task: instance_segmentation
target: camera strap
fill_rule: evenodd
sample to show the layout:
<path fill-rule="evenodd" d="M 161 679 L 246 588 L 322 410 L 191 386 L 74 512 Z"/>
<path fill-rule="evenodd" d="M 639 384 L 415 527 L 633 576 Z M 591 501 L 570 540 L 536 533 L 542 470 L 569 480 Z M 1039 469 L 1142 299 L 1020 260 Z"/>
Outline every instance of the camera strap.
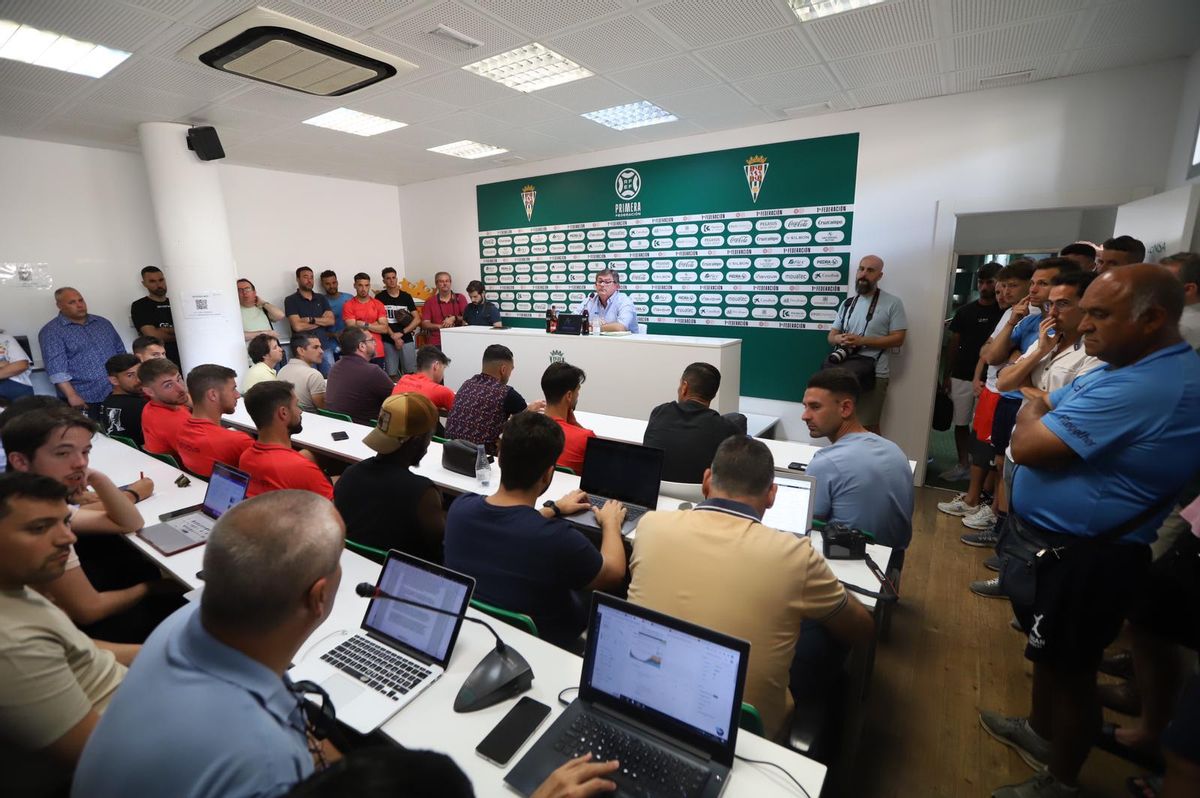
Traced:
<path fill-rule="evenodd" d="M 859 295 L 857 294 L 847 302 L 842 305 L 842 329 L 844 330 L 851 320 Z M 870 323 L 873 318 L 881 292 L 880 290 L 876 289 L 869 306 L 861 335 L 865 337 Z"/>

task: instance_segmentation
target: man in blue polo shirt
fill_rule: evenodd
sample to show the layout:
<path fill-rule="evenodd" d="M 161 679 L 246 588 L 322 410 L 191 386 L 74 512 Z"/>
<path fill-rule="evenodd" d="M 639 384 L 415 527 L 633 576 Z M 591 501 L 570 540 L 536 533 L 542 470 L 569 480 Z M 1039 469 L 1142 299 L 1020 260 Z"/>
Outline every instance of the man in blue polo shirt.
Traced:
<path fill-rule="evenodd" d="M 1031 399 L 1019 413 L 1011 444 L 1015 464 L 1013 511 L 1000 546 L 1002 562 L 1012 557 L 1014 541 L 1024 539 L 1032 550 L 1042 550 L 1032 601 L 1013 607 L 1023 629 L 1028 630 L 1027 658 L 1034 662 L 1032 711 L 1027 719 L 983 711 L 981 721 L 987 733 L 1008 745 L 1042 773 L 1022 784 L 997 790 L 993 798 L 1033 798 L 1077 795 L 1077 775 L 1099 730 L 1100 713 L 1096 695 L 1096 671 L 1104 648 L 1115 639 L 1127 608 L 1150 564 L 1149 546 L 1172 501 L 1200 465 L 1200 358 L 1181 338 L 1178 327 L 1183 305 L 1183 288 L 1163 266 L 1139 264 L 1109 270 L 1093 283 L 1080 303 L 1085 317 L 1079 327 L 1086 352 L 1107 363 L 1051 394 L 1047 400 Z M 1131 528 L 1116 540 L 1088 541 L 1125 525 Z"/>
<path fill-rule="evenodd" d="M 602 332 L 620 332 L 639 333 L 639 326 L 636 308 L 631 298 L 620 291 L 620 280 L 619 273 L 612 269 L 606 268 L 596 273 L 593 293 L 575 307 L 574 312 L 580 314 L 586 311 L 589 317 L 589 323 L 594 324 L 599 318 Z"/>
<path fill-rule="evenodd" d="M 72 795 L 82 797 L 171 795 L 198 798 L 267 798 L 285 793 L 315 769 L 300 697 L 285 673 L 300 647 L 330 613 L 341 577 L 340 558 L 344 543 L 344 525 L 331 503 L 309 491 L 276 491 L 244 501 L 223 515 L 209 538 L 204 557 L 206 584 L 199 603 L 178 610 L 150 636 L 131 670 L 90 737 L 76 770 Z"/>
<path fill-rule="evenodd" d="M 285 298 L 284 309 L 293 333 L 307 332 L 317 336 L 323 346 L 323 361 L 316 367 L 327 378 L 333 364 L 337 342 L 331 331 L 338 322 L 326 296 L 314 291 L 313 269 L 299 266 L 296 270 L 297 291 Z"/>

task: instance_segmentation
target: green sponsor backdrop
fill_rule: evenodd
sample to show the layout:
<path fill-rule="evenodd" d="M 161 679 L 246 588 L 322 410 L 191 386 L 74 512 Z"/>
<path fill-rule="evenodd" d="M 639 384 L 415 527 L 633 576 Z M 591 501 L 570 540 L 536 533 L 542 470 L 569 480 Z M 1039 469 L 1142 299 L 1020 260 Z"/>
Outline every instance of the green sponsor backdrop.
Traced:
<path fill-rule="evenodd" d="M 608 266 L 622 273 L 622 289 L 637 303 L 644 332 L 742 339 L 742 395 L 798 401 L 808 378 L 827 353 L 826 332 L 847 289 L 859 135 L 848 134 L 596 168 L 478 186 L 480 275 L 509 324 L 532 327 L 543 324 L 547 306 L 570 309 L 592 290 L 593 273 Z"/>

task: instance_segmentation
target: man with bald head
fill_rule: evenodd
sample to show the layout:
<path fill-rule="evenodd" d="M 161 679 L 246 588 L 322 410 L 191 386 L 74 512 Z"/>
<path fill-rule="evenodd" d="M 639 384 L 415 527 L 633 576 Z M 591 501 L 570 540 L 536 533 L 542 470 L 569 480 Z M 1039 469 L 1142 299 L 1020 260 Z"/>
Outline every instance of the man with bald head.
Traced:
<path fill-rule="evenodd" d="M 47 375 L 60 394 L 71 406 L 86 410 L 94 418 L 100 403 L 111 393 L 111 385 L 108 380 L 106 362 L 112 356 L 126 353 L 125 345 L 108 319 L 88 313 L 87 304 L 79 291 L 69 286 L 56 289 L 54 296 L 59 313 L 42 327 L 38 335 Z"/>
<path fill-rule="evenodd" d="M 1110 268 L 1091 284 L 1080 303 L 1084 318 L 1078 327 L 1085 351 L 1106 363 L 1044 398 L 1032 397 L 1020 411 L 1010 444 L 1016 469 L 1009 519 L 998 548 L 1001 560 L 1000 589 L 1013 599 L 1013 609 L 1028 638 L 1025 656 L 1033 662 L 1032 710 L 1028 718 L 982 712 L 982 726 L 996 739 L 1015 748 L 1030 765 L 1048 771 L 1023 784 L 996 790 L 993 798 L 1029 798 L 1077 795 L 1077 776 L 1100 727 L 1096 674 L 1104 648 L 1115 639 L 1130 603 L 1144 583 L 1150 563 L 1150 542 L 1184 484 L 1200 467 L 1200 358 L 1180 336 L 1179 321 L 1184 302 L 1183 288 L 1169 270 L 1149 263 Z M 1032 561 L 1033 590 L 1020 591 L 1017 576 Z"/>
<path fill-rule="evenodd" d="M 867 255 L 860 260 L 855 281 L 855 294 L 842 304 L 828 334 L 830 346 L 844 348 L 848 356 L 864 356 L 875 360 L 875 375 L 874 386 L 862 392 L 857 406 L 859 419 L 867 430 L 879 434 L 881 417 L 889 383 L 889 350 L 902 346 L 906 337 L 907 321 L 903 304 L 899 298 L 877 287 L 883 276 L 884 261 L 876 255 Z"/>
<path fill-rule="evenodd" d="M 300 697 L 285 674 L 300 647 L 329 614 L 341 579 L 340 558 L 344 543 L 344 524 L 330 502 L 308 491 L 277 491 L 246 500 L 224 514 L 214 527 L 204 554 L 205 588 L 198 602 L 176 612 L 149 637 L 125 683 L 129 689 L 119 689 L 84 750 L 72 785 L 74 796 L 185 795 L 198 798 L 280 795 L 314 770 Z"/>

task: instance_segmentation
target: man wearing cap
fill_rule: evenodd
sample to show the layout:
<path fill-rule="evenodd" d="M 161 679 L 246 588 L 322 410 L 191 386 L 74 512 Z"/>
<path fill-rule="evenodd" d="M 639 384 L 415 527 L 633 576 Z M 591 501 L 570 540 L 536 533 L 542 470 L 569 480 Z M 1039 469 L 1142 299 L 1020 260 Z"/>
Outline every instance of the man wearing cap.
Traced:
<path fill-rule="evenodd" d="M 328 478 L 315 462 L 310 452 L 292 449 L 291 436 L 300 432 L 302 413 L 291 382 L 278 380 L 258 383 L 242 397 L 247 412 L 257 426 L 258 440 L 242 453 L 237 467 L 251 476 L 247 494 L 248 498 L 272 491 L 294 489 L 311 491 L 329 500 L 333 500 L 333 488 Z"/>
<path fill-rule="evenodd" d="M 334 489 L 334 503 L 345 521 L 349 540 L 381 549 L 394 548 L 433 562 L 441 563 L 445 518 L 440 492 L 430 480 L 411 471 L 425 455 L 438 420 L 438 410 L 427 397 L 414 391 L 391 395 L 382 405 L 377 426 L 366 435 L 363 442 L 378 454 L 350 466 L 339 479 Z"/>

